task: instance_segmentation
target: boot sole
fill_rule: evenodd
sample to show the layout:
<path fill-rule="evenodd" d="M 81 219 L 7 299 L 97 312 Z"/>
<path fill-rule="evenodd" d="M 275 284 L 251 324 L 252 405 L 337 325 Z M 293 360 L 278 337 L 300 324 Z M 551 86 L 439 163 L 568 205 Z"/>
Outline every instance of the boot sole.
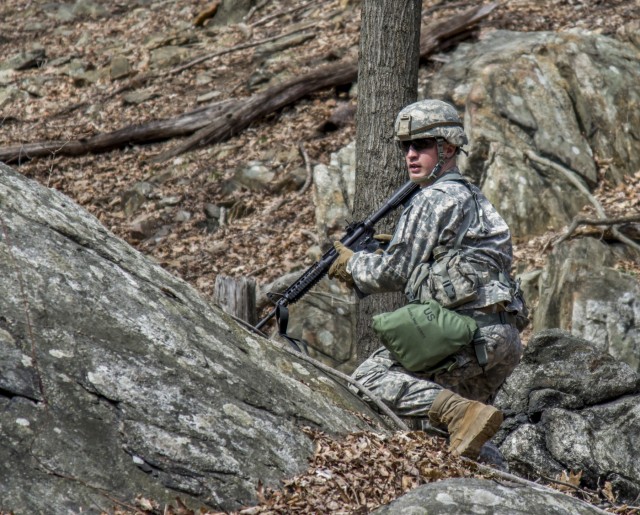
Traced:
<path fill-rule="evenodd" d="M 452 440 L 450 444 L 450 451 L 455 454 L 474 459 L 478 457 L 481 447 L 490 439 L 495 435 L 503 421 L 503 416 L 502 412 L 490 406 L 482 405 L 470 407 L 465 414 L 460 427 L 457 432 L 463 435 L 463 438 Z"/>

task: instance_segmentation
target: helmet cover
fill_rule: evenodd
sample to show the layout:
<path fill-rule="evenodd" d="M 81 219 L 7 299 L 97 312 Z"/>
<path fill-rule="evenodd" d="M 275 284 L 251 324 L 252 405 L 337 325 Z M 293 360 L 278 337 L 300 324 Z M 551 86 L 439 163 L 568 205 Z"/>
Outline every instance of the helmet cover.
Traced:
<path fill-rule="evenodd" d="M 403 141 L 430 138 L 440 138 L 457 147 L 467 144 L 468 140 L 461 121 L 455 108 L 444 101 L 433 99 L 428 99 L 413 103 L 403 108 L 399 113 L 395 122 L 394 133 L 396 141 Z"/>

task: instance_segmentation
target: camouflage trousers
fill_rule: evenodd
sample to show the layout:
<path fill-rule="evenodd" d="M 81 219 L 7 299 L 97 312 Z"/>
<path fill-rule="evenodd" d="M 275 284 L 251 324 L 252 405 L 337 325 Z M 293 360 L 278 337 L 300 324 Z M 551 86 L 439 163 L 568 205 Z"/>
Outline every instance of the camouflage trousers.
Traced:
<path fill-rule="evenodd" d="M 436 396 L 444 389 L 448 389 L 466 398 L 486 403 L 490 403 L 498 389 L 520 361 L 522 353 L 522 347 L 518 331 L 513 325 L 499 324 L 483 327 L 480 331 L 487 344 L 488 363 L 484 370 L 479 366 L 472 344 L 453 355 L 456 361 L 455 368 L 432 375 L 410 372 L 399 364 L 384 347 L 376 351 L 356 369 L 352 376 L 380 400 L 386 404 L 400 417 L 426 418 Z M 369 400 L 358 391 L 358 395 Z M 356 388 L 351 386 L 352 391 L 357 392 Z"/>

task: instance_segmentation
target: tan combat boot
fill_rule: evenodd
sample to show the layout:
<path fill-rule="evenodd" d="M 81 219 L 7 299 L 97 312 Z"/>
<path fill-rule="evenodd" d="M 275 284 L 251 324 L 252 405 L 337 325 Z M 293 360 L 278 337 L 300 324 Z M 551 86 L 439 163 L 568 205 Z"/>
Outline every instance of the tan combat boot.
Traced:
<path fill-rule="evenodd" d="M 466 399 L 448 390 L 444 390 L 436 397 L 428 414 L 430 421 L 434 424 L 443 424 L 447 426 L 450 437 L 450 451 L 454 454 L 476 459 L 483 444 L 491 438 L 498 430 L 503 420 L 503 415 L 499 410 L 493 407 L 479 402 Z"/>

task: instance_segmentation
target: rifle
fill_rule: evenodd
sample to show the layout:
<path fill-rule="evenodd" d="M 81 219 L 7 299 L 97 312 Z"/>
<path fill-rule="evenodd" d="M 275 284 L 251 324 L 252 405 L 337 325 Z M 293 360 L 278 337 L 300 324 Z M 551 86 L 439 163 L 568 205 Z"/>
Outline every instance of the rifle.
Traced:
<path fill-rule="evenodd" d="M 257 331 L 276 315 L 278 320 L 280 334 L 288 339 L 298 351 L 298 346 L 286 334 L 286 326 L 288 322 L 288 313 L 287 306 L 299 300 L 323 277 L 328 273 L 329 269 L 338 256 L 337 251 L 333 247 L 312 265 L 292 284 L 283 292 L 278 294 L 268 293 L 267 297 L 275 303 L 274 309 L 254 327 Z M 374 251 L 377 247 L 377 243 L 374 237 L 374 225 L 398 207 L 408 202 L 419 187 L 416 183 L 409 181 L 396 191 L 381 207 L 362 222 L 353 222 L 346 227 L 345 234 L 340 240 L 344 245 L 355 252 L 363 250 Z M 356 293 L 361 297 L 365 296 L 356 287 Z"/>

